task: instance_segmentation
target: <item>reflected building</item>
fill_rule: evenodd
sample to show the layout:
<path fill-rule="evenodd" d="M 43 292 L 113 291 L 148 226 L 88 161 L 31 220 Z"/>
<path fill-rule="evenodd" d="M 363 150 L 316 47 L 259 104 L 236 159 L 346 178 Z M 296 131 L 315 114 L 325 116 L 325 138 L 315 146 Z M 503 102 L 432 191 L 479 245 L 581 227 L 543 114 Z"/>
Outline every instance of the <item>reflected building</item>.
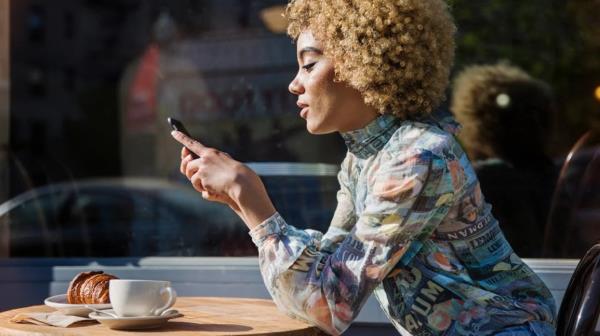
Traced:
<path fill-rule="evenodd" d="M 286 88 L 297 70 L 294 45 L 285 34 L 271 32 L 260 18 L 263 9 L 286 2 L 262 0 L 64 0 L 14 0 L 10 11 L 12 90 L 10 137 L 11 160 L 10 197 L 44 185 L 68 181 L 64 185 L 82 186 L 85 178 L 110 177 L 141 177 L 184 179 L 178 170 L 180 147 L 171 137 L 165 117 L 172 116 L 181 119 L 195 136 L 207 145 L 220 148 L 243 162 L 262 162 L 251 166 L 258 171 L 263 167 L 266 186 L 280 212 L 294 219 L 299 228 L 319 228 L 330 221 L 338 187 L 335 175 L 337 168 L 314 172 L 304 169 L 295 175 L 284 169 L 273 169 L 269 162 L 339 163 L 345 152 L 344 142 L 337 134 L 315 137 L 306 132 L 304 120 L 299 117 L 294 97 Z M 225 254 L 244 254 L 255 248 L 244 230 L 231 232 L 222 249 Z M 89 216 L 111 215 L 110 211 L 94 211 Z M 127 202 L 117 201 L 129 210 Z M 226 252 L 232 246 L 239 250 Z"/>
<path fill-rule="evenodd" d="M 294 96 L 287 91 L 287 86 L 296 69 L 295 48 L 286 35 L 269 32 L 260 18 L 260 13 L 266 6 L 264 1 L 206 1 L 198 20 L 202 23 L 201 27 L 177 19 L 176 15 L 163 11 L 154 23 L 153 40 L 139 58 L 131 64 L 121 84 L 122 130 L 122 162 L 124 175 L 160 175 L 178 174 L 179 146 L 170 136 L 166 118 L 172 116 L 185 122 L 191 133 L 204 143 L 221 148 L 239 159 L 251 158 L 239 144 L 262 146 L 277 146 L 272 136 L 298 128 Z M 270 129 L 273 118 L 285 120 L 278 129 Z M 260 136 L 256 136 L 250 131 L 259 129 Z M 294 148 L 286 147 L 285 152 L 289 153 Z"/>
<path fill-rule="evenodd" d="M 99 176 L 165 176 L 177 169 L 179 148 L 170 137 L 165 118 L 169 116 L 180 117 L 200 140 L 228 151 L 234 156 L 256 161 L 292 160 L 335 163 L 344 154 L 331 155 L 331 148 L 343 150 L 343 144 L 337 136 L 315 138 L 303 133 L 304 125 L 296 113 L 295 98 L 287 92 L 287 86 L 296 71 L 295 48 L 286 35 L 269 31 L 261 19 L 261 10 L 276 5 L 282 5 L 286 1 L 232 0 L 223 1 L 159 0 L 81 1 L 11 0 L 11 139 L 11 196 L 40 185 L 74 179 Z M 261 146 L 259 151 L 247 146 Z"/>
<path fill-rule="evenodd" d="M 146 44 L 147 35 L 145 27 L 151 25 L 152 3 L 144 1 L 119 1 L 115 2 L 67 0 L 63 1 L 21 0 L 10 2 L 11 60 L 11 175 L 11 195 L 16 195 L 35 186 L 83 176 L 118 175 L 118 113 L 115 102 L 116 92 L 114 88 L 124 65 Z M 80 141 L 82 134 L 87 138 L 85 142 Z"/>
<path fill-rule="evenodd" d="M 234 157 L 256 161 L 293 161 L 339 163 L 345 148 L 339 136 L 312 137 L 305 133 L 303 121 L 297 114 L 294 96 L 287 92 L 287 87 L 296 70 L 295 47 L 286 35 L 269 31 L 260 17 L 265 8 L 285 4 L 284 0 L 170 0 L 67 0 L 63 1 L 35 0 L 11 1 L 11 130 L 10 147 L 12 151 L 10 196 L 15 195 L 36 186 L 72 179 L 102 176 L 169 176 L 178 167 L 179 147 L 170 137 L 165 118 L 169 116 L 179 117 L 201 141 L 228 151 Z"/>

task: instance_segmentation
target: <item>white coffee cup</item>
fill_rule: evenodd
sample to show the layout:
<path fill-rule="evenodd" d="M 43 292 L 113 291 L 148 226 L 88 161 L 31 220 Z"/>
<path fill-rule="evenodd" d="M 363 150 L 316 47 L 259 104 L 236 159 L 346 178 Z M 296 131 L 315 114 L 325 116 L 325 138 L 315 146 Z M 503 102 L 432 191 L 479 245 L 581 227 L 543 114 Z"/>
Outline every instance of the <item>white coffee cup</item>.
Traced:
<path fill-rule="evenodd" d="M 121 317 L 150 316 L 155 316 L 159 315 L 169 308 L 174 305 L 177 295 L 169 281 L 116 279 L 109 281 L 109 296 L 114 312 Z"/>

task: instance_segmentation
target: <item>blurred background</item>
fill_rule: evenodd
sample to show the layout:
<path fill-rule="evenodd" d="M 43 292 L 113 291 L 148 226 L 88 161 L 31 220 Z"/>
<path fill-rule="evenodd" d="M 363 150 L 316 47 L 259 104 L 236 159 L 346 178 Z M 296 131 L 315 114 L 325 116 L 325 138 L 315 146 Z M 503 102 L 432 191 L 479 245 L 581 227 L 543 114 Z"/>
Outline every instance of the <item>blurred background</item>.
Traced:
<path fill-rule="evenodd" d="M 297 69 L 294 44 L 285 34 L 285 21 L 281 16 L 286 1 L 266 0 L 1 0 L 0 5 L 0 225 L 0 258 L 39 257 L 244 256 L 257 254 L 243 225 L 227 207 L 203 201 L 179 174 L 179 146 L 171 139 L 166 119 L 169 115 L 182 120 L 197 139 L 251 165 L 262 177 L 278 209 L 293 226 L 326 230 L 334 210 L 338 166 L 346 151 L 339 135 L 310 136 L 287 87 Z M 479 1 L 451 0 L 450 4 L 458 26 L 457 55 L 453 76 L 469 65 L 507 61 L 549 85 L 555 105 L 546 115 L 549 123 L 544 129 L 543 150 L 552 162 L 556 175 L 540 189 L 549 198 L 528 234 L 520 234 L 519 222 L 500 218 L 500 223 L 521 257 L 577 258 L 600 237 L 598 146 L 598 124 L 600 112 L 600 29 L 597 23 L 600 7 L 597 0 L 483 0 Z M 495 211 L 511 212 L 510 205 L 499 205 Z M 520 205 L 529 208 L 539 206 L 524 200 Z M 483 191 L 497 187 L 492 179 Z"/>

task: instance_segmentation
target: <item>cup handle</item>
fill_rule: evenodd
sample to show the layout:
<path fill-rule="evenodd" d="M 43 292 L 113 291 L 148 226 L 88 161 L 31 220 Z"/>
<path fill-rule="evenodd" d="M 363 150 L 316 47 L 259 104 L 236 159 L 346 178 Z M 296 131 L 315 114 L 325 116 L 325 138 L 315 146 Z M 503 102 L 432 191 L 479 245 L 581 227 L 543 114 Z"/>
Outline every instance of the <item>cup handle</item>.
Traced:
<path fill-rule="evenodd" d="M 176 300 L 177 296 L 177 294 L 175 290 L 171 287 L 166 287 L 161 289 L 160 293 L 161 297 L 165 293 L 169 294 L 169 298 L 164 306 L 158 308 L 153 311 L 153 315 L 158 316 L 160 315 L 169 308 L 173 306 Z"/>

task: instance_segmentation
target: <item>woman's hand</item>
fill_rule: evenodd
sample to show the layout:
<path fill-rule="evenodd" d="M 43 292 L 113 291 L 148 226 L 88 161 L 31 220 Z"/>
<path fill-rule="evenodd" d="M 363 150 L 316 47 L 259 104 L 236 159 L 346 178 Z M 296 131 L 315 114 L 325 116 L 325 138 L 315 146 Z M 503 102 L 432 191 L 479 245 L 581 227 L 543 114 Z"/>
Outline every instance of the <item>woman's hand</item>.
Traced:
<path fill-rule="evenodd" d="M 242 170 L 240 163 L 230 158 L 227 154 L 214 149 L 209 149 L 205 147 L 203 150 L 195 149 L 194 153 L 198 154 L 199 158 L 195 159 L 192 156 L 190 150 L 183 146 L 181 153 L 181 160 L 180 169 L 181 173 L 189 179 L 195 189 L 200 192 L 206 198 L 222 197 L 220 199 L 227 198 L 231 199 L 230 194 L 234 187 L 234 182 L 238 173 L 238 170 Z"/>
<path fill-rule="evenodd" d="M 173 131 L 172 136 L 184 146 L 181 153 L 182 159 L 180 169 L 182 173 L 189 179 L 196 190 L 202 193 L 203 198 L 227 204 L 252 228 L 271 216 L 275 211 L 262 182 L 255 172 L 240 162 L 233 159 L 226 153 L 204 146 L 199 142 L 186 136 L 182 132 Z M 194 152 L 199 158 L 193 159 L 190 151 Z"/>

